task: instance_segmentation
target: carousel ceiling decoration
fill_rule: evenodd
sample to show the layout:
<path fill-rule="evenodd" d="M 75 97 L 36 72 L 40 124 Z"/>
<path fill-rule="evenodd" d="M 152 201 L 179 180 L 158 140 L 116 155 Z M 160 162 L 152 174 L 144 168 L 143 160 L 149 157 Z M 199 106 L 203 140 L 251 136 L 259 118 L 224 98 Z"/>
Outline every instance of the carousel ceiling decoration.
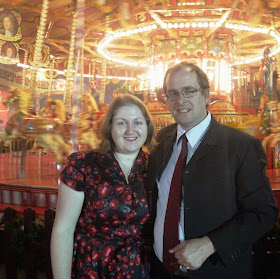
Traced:
<path fill-rule="evenodd" d="M 21 18 L 20 14 L 14 11 L 8 10 L 6 10 L 0 7 L 0 40 L 11 42 L 15 42 L 21 40 L 22 36 L 20 26 L 21 22 Z"/>
<path fill-rule="evenodd" d="M 229 57 L 233 64 L 252 63 L 260 58 L 264 47 L 269 47 L 273 56 L 280 52 L 280 2 L 271 0 L 266 1 L 256 0 L 237 0 L 233 1 L 225 0 L 186 1 L 176 0 L 161 1 L 157 0 L 124 0 L 95 0 L 77 1 L 63 0 L 49 1 L 47 11 L 43 0 L 2 0 L 0 8 L 0 41 L 8 41 L 7 37 L 13 38 L 9 41 L 18 44 L 22 64 L 24 60 L 24 52 L 30 52 L 31 45 L 38 45 L 35 55 L 40 55 L 43 43 L 49 48 L 50 60 L 55 59 L 55 68 L 67 69 L 67 64 L 73 48 L 72 29 L 75 14 L 79 11 L 83 18 L 78 14 L 78 20 L 83 21 L 83 27 L 76 32 L 82 33 L 82 45 L 84 62 L 89 65 L 94 61 L 97 68 L 105 59 L 107 63 L 107 70 L 113 74 L 116 68 L 121 67 L 145 68 L 156 62 L 181 60 L 199 56 L 214 57 Z M 11 36 L 4 34 L 1 25 L 3 20 L 2 16 L 12 15 L 16 25 Z M 101 74 L 99 70 L 94 74 Z M 37 40 L 40 35 L 41 40 Z"/>
<path fill-rule="evenodd" d="M 14 11 L 6 10 L 0 7 L 0 63 L 8 65 L 12 65 L 16 64 L 20 61 L 19 58 L 19 45 L 16 43 L 21 40 L 22 36 L 20 27 L 21 21 L 21 15 Z"/>

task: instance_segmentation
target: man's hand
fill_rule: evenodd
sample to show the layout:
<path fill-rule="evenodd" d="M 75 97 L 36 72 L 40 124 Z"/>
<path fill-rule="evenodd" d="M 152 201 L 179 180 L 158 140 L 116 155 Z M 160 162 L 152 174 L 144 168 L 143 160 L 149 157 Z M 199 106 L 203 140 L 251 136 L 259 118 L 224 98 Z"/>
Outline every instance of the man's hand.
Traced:
<path fill-rule="evenodd" d="M 169 251 L 170 253 L 174 253 L 175 257 L 178 261 L 179 265 L 185 266 L 186 267 L 192 270 L 195 270 L 201 267 L 201 266 L 209 256 L 215 252 L 215 249 L 211 241 L 208 236 L 203 236 L 205 237 L 186 240 L 184 241 Z"/>

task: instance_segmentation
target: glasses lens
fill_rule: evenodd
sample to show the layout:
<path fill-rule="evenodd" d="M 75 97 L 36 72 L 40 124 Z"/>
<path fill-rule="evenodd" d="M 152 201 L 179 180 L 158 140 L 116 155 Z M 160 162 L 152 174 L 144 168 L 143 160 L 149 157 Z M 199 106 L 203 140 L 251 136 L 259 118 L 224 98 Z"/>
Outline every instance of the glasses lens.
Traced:
<path fill-rule="evenodd" d="M 177 98 L 179 94 L 179 92 L 171 91 L 166 94 L 167 99 L 172 100 L 178 99 Z"/>
<path fill-rule="evenodd" d="M 189 89 L 187 90 L 182 90 L 181 94 L 182 92 L 182 94 L 185 98 L 189 98 L 195 96 L 197 94 L 198 90 L 196 89 Z"/>
<path fill-rule="evenodd" d="M 176 100 L 178 97 L 180 93 L 181 93 L 184 98 L 190 98 L 196 96 L 198 91 L 200 91 L 200 89 L 184 89 L 186 90 L 178 91 L 172 91 L 168 92 L 165 96 L 164 94 L 165 99 L 172 100 Z"/>

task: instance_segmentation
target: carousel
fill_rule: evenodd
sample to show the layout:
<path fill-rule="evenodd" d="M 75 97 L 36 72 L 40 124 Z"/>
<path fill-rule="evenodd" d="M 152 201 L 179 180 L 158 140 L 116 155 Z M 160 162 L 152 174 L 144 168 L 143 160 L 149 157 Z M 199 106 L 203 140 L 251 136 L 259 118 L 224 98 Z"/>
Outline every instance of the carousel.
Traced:
<path fill-rule="evenodd" d="M 98 143 L 98 127 L 100 119 L 115 96 L 122 94 L 132 94 L 144 101 L 153 115 L 157 131 L 174 122 L 163 99 L 162 86 L 164 74 L 168 68 L 184 60 L 195 63 L 206 72 L 210 80 L 210 112 L 219 122 L 247 132 L 261 139 L 268 158 L 267 172 L 279 207 L 280 203 L 280 88 L 278 74 L 280 67 L 280 1 L 242 0 L 229 1 L 209 0 L 198 1 L 162 0 L 113 1 L 109 0 L 53 0 L 2 0 L 0 7 L 0 203 L 0 212 L 9 205 L 18 206 L 18 211 L 31 206 L 38 209 L 55 208 L 60 170 L 69 154 L 75 151 L 95 148 Z"/>

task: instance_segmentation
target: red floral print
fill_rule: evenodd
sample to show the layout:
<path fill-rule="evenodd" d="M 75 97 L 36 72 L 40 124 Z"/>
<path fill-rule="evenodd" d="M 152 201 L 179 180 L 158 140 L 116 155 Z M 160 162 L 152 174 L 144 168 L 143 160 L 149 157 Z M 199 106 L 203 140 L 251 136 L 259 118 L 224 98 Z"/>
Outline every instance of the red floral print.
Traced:
<path fill-rule="evenodd" d="M 128 279 L 141 279 L 148 278 L 148 272 L 141 261 L 140 248 L 142 242 L 141 235 L 141 229 L 143 224 L 148 221 L 149 216 L 147 202 L 144 190 L 144 179 L 146 176 L 147 160 L 148 156 L 144 151 L 140 150 L 132 169 L 129 178 L 129 184 L 125 178 L 120 167 L 113 154 L 102 154 L 97 151 L 83 152 L 74 153 L 69 156 L 68 163 L 61 173 L 61 181 L 70 187 L 78 191 L 83 191 L 85 194 L 84 204 L 75 230 L 74 241 L 72 273 L 72 278 L 79 279 L 113 279 L 117 278 Z"/>

